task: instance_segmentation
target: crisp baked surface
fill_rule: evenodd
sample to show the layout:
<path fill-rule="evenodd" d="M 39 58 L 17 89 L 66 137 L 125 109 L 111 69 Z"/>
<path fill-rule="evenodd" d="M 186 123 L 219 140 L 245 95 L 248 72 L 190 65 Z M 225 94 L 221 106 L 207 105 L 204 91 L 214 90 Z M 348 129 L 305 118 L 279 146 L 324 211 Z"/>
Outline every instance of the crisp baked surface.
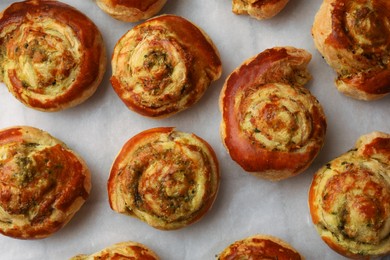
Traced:
<path fill-rule="evenodd" d="M 306 67 L 311 58 L 310 54 L 304 50 L 291 47 L 277 47 L 267 50 L 246 61 L 230 74 L 225 83 L 220 96 L 220 109 L 222 113 L 221 132 L 222 140 L 231 157 L 246 171 L 271 180 L 280 180 L 299 174 L 307 168 L 318 154 L 323 145 L 326 131 L 326 119 L 322 108 L 317 99 L 303 86 L 311 77 Z"/>
<path fill-rule="evenodd" d="M 42 111 L 56 111 L 75 106 L 86 100 L 94 93 L 101 81 L 106 68 L 106 55 L 102 37 L 98 29 L 90 19 L 71 6 L 55 1 L 46 1 L 31 0 L 12 4 L 0 14 L 0 80 L 6 84 L 10 92 L 20 101 L 27 106 Z"/>
<path fill-rule="evenodd" d="M 268 19 L 273 17 L 279 13 L 287 4 L 290 0 L 232 0 L 232 9 L 233 13 L 238 14 L 246 14 L 259 20 Z"/>
<path fill-rule="evenodd" d="M 170 116 L 195 104 L 203 95 L 210 84 L 221 76 L 222 70 L 221 62 L 218 51 L 208 36 L 200 29 L 192 23 L 182 17 L 171 15 L 164 15 L 150 19 L 127 32 L 118 42 L 115 47 L 112 59 L 112 67 L 113 73 L 111 80 L 114 89 L 127 107 L 142 115 L 155 118 L 160 118 Z"/>
<path fill-rule="evenodd" d="M 310 210 L 313 222 L 323 240 L 335 251 L 347 257 L 360 259 L 390 254 L 390 135 L 382 132 L 373 132 L 359 137 L 354 148 L 326 164 L 316 172 L 310 188 L 309 197 Z"/>
<path fill-rule="evenodd" d="M 163 7 L 166 4 L 167 0 L 95 0 L 98 6 L 105 12 L 110 15 L 114 18 L 122 21 L 131 22 L 136 22 L 142 20 L 147 19 L 158 13 Z"/>
<path fill-rule="evenodd" d="M 290 260 L 302 260 L 305 258 L 299 254 L 294 248 L 285 242 L 278 238 L 268 235 L 256 235 L 237 241 L 230 245 L 225 249 L 217 256 L 217 260 L 244 260 L 267 259 Z"/>
<path fill-rule="evenodd" d="M 361 1 L 343 0 L 324 0 L 315 18 L 312 30 L 313 39 L 317 48 L 327 62 L 337 72 L 336 86 L 338 90 L 346 95 L 356 99 L 365 100 L 373 100 L 381 98 L 390 93 L 390 68 L 389 64 L 390 48 L 390 2 L 386 0 L 379 0 L 371 1 L 365 0 Z"/>
<path fill-rule="evenodd" d="M 0 130 L 0 233 L 16 238 L 29 239 L 44 238 L 55 232 L 65 225 L 79 209 L 87 198 L 91 187 L 90 173 L 84 161 L 73 151 L 67 148 L 65 144 L 51 136 L 46 132 L 29 126 L 19 126 Z"/>
<path fill-rule="evenodd" d="M 155 228 L 165 230 L 179 229 L 197 221 L 209 210 L 213 203 L 217 194 L 220 179 L 218 162 L 215 153 L 209 144 L 195 135 L 177 131 L 173 128 L 154 128 L 140 133 L 129 140 L 122 148 L 113 164 L 108 182 L 108 191 L 110 206 L 115 211 L 136 217 Z"/>
<path fill-rule="evenodd" d="M 78 255 L 71 258 L 70 260 L 93 260 L 97 259 L 112 260 L 119 259 L 124 260 L 122 259 L 141 260 L 156 260 L 160 259 L 153 251 L 144 245 L 136 242 L 129 241 L 127 242 L 123 242 L 115 244 L 104 249 L 100 251 L 90 255 Z"/>

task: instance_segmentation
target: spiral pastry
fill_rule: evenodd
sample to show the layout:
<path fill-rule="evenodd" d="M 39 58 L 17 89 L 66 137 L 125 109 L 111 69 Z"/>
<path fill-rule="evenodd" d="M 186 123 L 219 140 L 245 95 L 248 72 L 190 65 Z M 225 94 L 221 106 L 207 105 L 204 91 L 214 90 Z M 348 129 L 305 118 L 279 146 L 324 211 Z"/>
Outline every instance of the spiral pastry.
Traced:
<path fill-rule="evenodd" d="M 147 19 L 158 13 L 162 9 L 165 4 L 167 0 L 95 0 L 98 6 L 105 12 L 114 18 L 122 21 L 129 22 L 136 22 L 142 20 Z"/>
<path fill-rule="evenodd" d="M 0 80 L 6 84 L 10 92 L 26 106 L 43 111 L 56 111 L 75 106 L 88 98 L 94 93 L 101 81 L 106 67 L 106 55 L 102 37 L 98 29 L 91 20 L 74 8 L 65 4 L 55 1 L 41 0 L 31 0 L 12 4 L 0 14 Z"/>
<path fill-rule="evenodd" d="M 230 245 L 225 249 L 217 256 L 217 260 L 225 260 L 258 259 L 268 259 L 291 260 L 302 260 L 305 258 L 299 254 L 292 246 L 278 238 L 268 235 L 256 235 L 237 241 Z"/>
<path fill-rule="evenodd" d="M 218 79 L 221 75 L 222 69 L 218 51 L 207 35 L 193 24 L 181 17 L 170 15 L 163 15 L 149 20 L 135 27 L 124 35 L 119 41 L 115 47 L 112 59 L 113 74 L 111 81 L 114 89 L 122 100 L 129 108 L 142 115 L 155 118 L 166 117 L 183 110 L 194 104 L 201 98 L 211 82 Z"/>
<path fill-rule="evenodd" d="M 58 230 L 66 224 L 80 208 L 89 195 L 91 186 L 90 173 L 84 161 L 63 143 L 41 130 L 26 126 L 19 126 L 0 130 L 0 232 L 5 235 L 16 238 L 25 239 L 34 239 L 47 237 Z"/>
<path fill-rule="evenodd" d="M 311 58 L 310 54 L 303 50 L 290 47 L 278 47 L 269 49 L 246 61 L 229 76 L 225 83 L 220 96 L 220 109 L 222 113 L 221 132 L 222 140 L 231 157 L 246 171 L 271 180 L 279 180 L 299 174 L 310 165 L 322 147 L 326 130 L 326 119 L 321 106 L 314 96 L 302 86 L 311 78 L 306 67 Z"/>
<path fill-rule="evenodd" d="M 328 63 L 337 73 L 336 85 L 338 90 L 346 95 L 356 99 L 365 100 L 373 100 L 381 98 L 390 93 L 390 2 L 387 0 L 364 0 L 360 1 L 346 0 L 325 0 L 321 6 L 315 18 L 312 30 L 313 37 L 316 47 Z"/>
<path fill-rule="evenodd" d="M 268 19 L 273 17 L 279 13 L 287 4 L 290 0 L 232 0 L 232 9 L 233 13 L 238 14 L 250 15 L 250 16 L 255 18 L 259 20 Z"/>
<path fill-rule="evenodd" d="M 369 134 L 361 136 L 353 149 L 331 161 L 316 172 L 310 188 L 309 197 L 310 210 L 313 222 L 323 240 L 335 251 L 347 257 L 359 259 L 363 259 L 390 254 L 390 134 L 374 132 Z"/>
<path fill-rule="evenodd" d="M 160 258 L 150 249 L 144 245 L 136 242 L 129 241 L 127 242 L 123 242 L 115 244 L 104 249 L 96 253 L 89 255 L 78 255 L 71 258 L 70 260 L 94 260 L 98 259 L 111 260 L 121 259 L 122 260 L 126 259 L 133 260 L 159 260 Z"/>
<path fill-rule="evenodd" d="M 117 212 L 137 217 L 155 228 L 165 230 L 179 229 L 200 219 L 211 207 L 215 199 L 219 185 L 219 168 L 216 156 L 210 145 L 195 135 L 176 131 L 172 128 L 154 128 L 140 133 L 129 140 L 121 150 L 113 164 L 108 182 L 109 201 L 112 209 Z"/>

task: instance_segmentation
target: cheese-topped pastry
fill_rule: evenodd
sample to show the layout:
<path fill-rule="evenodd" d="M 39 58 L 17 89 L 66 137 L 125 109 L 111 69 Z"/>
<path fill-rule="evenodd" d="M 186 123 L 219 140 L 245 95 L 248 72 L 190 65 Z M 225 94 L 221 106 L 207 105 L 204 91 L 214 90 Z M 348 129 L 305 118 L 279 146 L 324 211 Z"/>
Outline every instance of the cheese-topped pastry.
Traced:
<path fill-rule="evenodd" d="M 347 257 L 358 259 L 368 259 L 372 257 L 390 255 L 390 135 L 382 132 L 373 132 L 359 137 L 354 148 L 331 161 L 317 171 L 311 185 L 309 195 L 309 203 L 312 219 L 322 239 L 335 251 Z"/>
<path fill-rule="evenodd" d="M 106 55 L 102 37 L 98 29 L 92 21 L 79 11 L 72 7 L 57 1 L 40 0 L 31 0 L 12 4 L 0 14 L 0 81 L 4 82 L 12 94 L 20 101 L 27 106 L 42 111 L 56 111 L 75 106 L 86 100 L 94 93 L 101 81 L 106 67 Z"/>
<path fill-rule="evenodd" d="M 147 223 L 154 228 L 165 230 L 179 229 L 200 219 L 211 207 L 217 194 L 220 179 L 218 162 L 215 154 L 210 145 L 196 135 L 177 131 L 173 128 L 154 128 L 140 133 L 133 137 L 124 145 L 113 164 L 108 182 L 108 192 L 110 205 L 113 210 L 123 214 L 134 216 Z"/>
<path fill-rule="evenodd" d="M 5 235 L 16 238 L 25 239 L 34 239 L 47 237 L 58 230 L 66 224 L 80 208 L 87 198 L 91 187 L 90 173 L 86 164 L 81 157 L 71 150 L 63 143 L 41 130 L 26 126 L 18 126 L 1 130 L 0 131 L 0 232 Z"/>
<path fill-rule="evenodd" d="M 290 0 L 232 0 L 232 9 L 233 13 L 238 14 L 242 14 L 249 15 L 259 20 L 268 19 L 273 17 L 279 13 L 287 4 Z"/>
<path fill-rule="evenodd" d="M 271 180 L 279 180 L 299 174 L 307 168 L 318 154 L 323 145 L 327 125 L 323 109 L 317 100 L 303 85 L 307 83 L 311 77 L 306 67 L 311 58 L 310 54 L 304 50 L 291 47 L 276 47 L 267 50 L 246 61 L 229 75 L 220 94 L 220 109 L 222 113 L 221 132 L 222 140 L 231 157 L 246 171 Z"/>
<path fill-rule="evenodd" d="M 169 116 L 185 109 L 197 102 L 203 95 L 211 82 L 217 80 L 221 75 L 222 69 L 218 51 L 208 36 L 200 29 L 192 23 L 181 17 L 170 15 L 163 15 L 151 19 L 135 27 L 126 33 L 118 42 L 115 47 L 112 59 L 112 67 L 113 73 L 111 80 L 114 89 L 127 107 L 142 115 L 155 118 L 160 118 Z"/>
<path fill-rule="evenodd" d="M 217 256 L 217 260 L 221 260 L 262 259 L 268 259 L 291 260 L 302 260 L 305 258 L 299 254 L 293 247 L 284 241 L 278 238 L 268 235 L 255 235 L 250 237 L 237 241 L 230 245 L 225 249 Z"/>
<path fill-rule="evenodd" d="M 98 259 L 111 260 L 119 259 L 124 260 L 124 259 L 139 260 L 156 260 L 160 259 L 153 251 L 144 245 L 136 242 L 129 241 L 127 242 L 123 242 L 115 244 L 104 249 L 100 251 L 90 255 L 78 255 L 71 258 L 70 260 L 94 260 Z"/>
<path fill-rule="evenodd" d="M 312 33 L 316 47 L 328 63 L 337 72 L 336 86 L 338 90 L 346 95 L 356 99 L 365 100 L 373 100 L 381 98 L 390 93 L 390 6 L 390 1 L 386 0 L 363 0 L 359 1 L 353 0 L 324 0 L 315 18 L 312 29 Z"/>
<path fill-rule="evenodd" d="M 95 0 L 98 6 L 105 12 L 114 18 L 122 21 L 129 22 L 136 22 L 140 20 L 148 19 L 159 12 L 165 4 L 167 0 Z"/>

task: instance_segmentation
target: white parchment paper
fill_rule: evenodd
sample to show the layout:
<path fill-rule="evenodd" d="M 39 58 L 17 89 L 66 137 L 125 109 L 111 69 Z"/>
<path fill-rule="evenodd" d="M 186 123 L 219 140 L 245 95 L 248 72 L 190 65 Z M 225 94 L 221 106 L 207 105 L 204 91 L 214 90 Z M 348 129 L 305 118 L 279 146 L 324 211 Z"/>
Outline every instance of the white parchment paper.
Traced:
<path fill-rule="evenodd" d="M 156 120 L 145 118 L 128 110 L 113 90 L 109 81 L 111 70 L 109 66 L 102 83 L 95 94 L 83 104 L 71 109 L 54 113 L 44 113 L 27 108 L 14 98 L 4 85 L 0 83 L 0 128 L 18 125 L 29 125 L 43 129 L 63 141 L 85 159 L 92 172 L 92 191 L 89 199 L 68 225 L 50 237 L 42 240 L 26 241 L 0 236 L 0 259 L 67 259 L 79 253 L 93 253 L 115 243 L 130 240 L 143 243 L 155 251 L 164 260 L 195 260 L 212 259 L 232 242 L 258 233 L 276 236 L 288 242 L 308 259 L 318 259 L 331 260 L 344 259 L 326 246 L 317 234 L 312 224 L 308 209 L 307 194 L 314 172 L 325 163 L 351 148 L 359 136 L 375 130 L 390 132 L 389 107 L 390 96 L 378 101 L 368 102 L 354 100 L 338 93 L 333 82 L 336 75 L 315 49 L 310 32 L 313 20 L 322 0 L 292 0 L 282 12 L 271 20 L 261 21 L 245 16 L 238 16 L 231 13 L 231 0 L 169 0 L 161 12 L 183 16 L 201 27 L 212 39 L 220 52 L 223 64 L 223 73 L 221 79 L 212 84 L 200 102 L 191 108 L 168 119 Z M 306 49 L 314 55 L 309 67 L 314 78 L 307 86 L 323 105 L 327 117 L 328 127 L 325 146 L 310 168 L 299 176 L 275 183 L 256 178 L 246 173 L 230 159 L 221 142 L 219 134 L 220 114 L 218 106 L 219 93 L 227 76 L 245 60 L 268 48 L 287 45 Z M 131 137 L 143 130 L 160 126 L 175 126 L 179 131 L 193 132 L 210 143 L 216 152 L 221 166 L 221 186 L 214 206 L 200 222 L 176 231 L 159 231 L 136 219 L 115 213 L 109 208 L 106 184 L 112 162 L 124 143 Z M 115 45 L 119 38 L 136 24 L 117 21 L 102 12 L 92 0 L 62 0 L 88 15 L 102 31 L 109 58 Z M 1 11 L 14 1 L 1 0 L 0 5 Z"/>

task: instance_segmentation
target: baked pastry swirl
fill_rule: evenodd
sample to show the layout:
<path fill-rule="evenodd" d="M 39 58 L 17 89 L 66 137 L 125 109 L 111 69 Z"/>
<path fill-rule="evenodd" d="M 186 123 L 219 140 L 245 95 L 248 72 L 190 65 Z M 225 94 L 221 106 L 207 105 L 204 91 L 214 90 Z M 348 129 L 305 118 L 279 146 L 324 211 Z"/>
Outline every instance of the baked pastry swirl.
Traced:
<path fill-rule="evenodd" d="M 246 14 L 259 20 L 268 19 L 273 17 L 279 13 L 287 4 L 290 0 L 232 0 L 232 9 L 233 13 L 238 14 Z"/>
<path fill-rule="evenodd" d="M 166 117 L 188 108 L 200 99 L 212 81 L 217 80 L 221 75 L 222 69 L 218 51 L 208 36 L 196 26 L 182 17 L 171 15 L 164 15 L 150 19 L 127 32 L 118 42 L 115 47 L 112 59 L 112 67 L 113 73 L 111 80 L 114 89 L 121 99 L 129 108 L 142 115 L 155 118 Z"/>
<path fill-rule="evenodd" d="M 16 238 L 25 239 L 33 239 L 44 238 L 54 233 L 66 224 L 80 208 L 88 197 L 91 186 L 90 173 L 85 162 L 74 152 L 68 148 L 65 144 L 51 136 L 46 132 L 29 126 L 18 126 L 0 130 L 0 232 L 5 235 Z"/>
<path fill-rule="evenodd" d="M 310 188 L 309 197 L 310 210 L 313 222 L 323 240 L 335 251 L 347 257 L 359 259 L 363 259 L 390 254 L 390 135 L 379 132 L 374 132 L 359 137 L 354 148 L 326 164 L 316 172 Z"/>
<path fill-rule="evenodd" d="M 78 255 L 71 258 L 70 260 L 93 260 L 97 259 L 112 260 L 118 259 L 125 260 L 123 259 L 140 260 L 156 260 L 160 259 L 153 251 L 144 245 L 136 242 L 129 241 L 127 242 L 123 242 L 115 244 L 104 249 L 96 253 L 89 255 Z"/>
<path fill-rule="evenodd" d="M 326 120 L 322 107 L 314 96 L 303 86 L 311 77 L 306 67 L 311 58 L 310 54 L 304 50 L 291 47 L 276 47 L 267 50 L 246 61 L 229 75 L 220 94 L 220 109 L 222 113 L 221 132 L 222 140 L 231 157 L 246 171 L 271 180 L 279 180 L 299 174 L 310 165 L 322 147 L 326 130 Z"/>
<path fill-rule="evenodd" d="M 225 249 L 217 256 L 217 260 L 223 260 L 266 259 L 293 260 L 302 260 L 305 258 L 299 254 L 292 246 L 278 238 L 268 235 L 255 235 L 244 239 L 237 241 L 230 245 Z"/>
<path fill-rule="evenodd" d="M 39 0 L 31 0 L 12 4 L 0 14 L 0 81 L 4 82 L 12 94 L 20 101 L 27 106 L 42 111 L 56 111 L 75 106 L 86 100 L 94 93 L 101 81 L 106 67 L 106 54 L 101 34 L 93 22 L 83 14 L 74 8 L 57 1 Z"/>
<path fill-rule="evenodd" d="M 337 73 L 336 85 L 338 90 L 346 95 L 356 99 L 365 100 L 373 100 L 381 98 L 390 93 L 390 2 L 387 0 L 364 0 L 360 1 L 346 0 L 325 0 L 321 6 L 315 18 L 312 30 L 314 41 L 317 48 L 327 62 Z"/>
<path fill-rule="evenodd" d="M 108 191 L 110 206 L 115 211 L 136 217 L 157 229 L 166 230 L 179 229 L 200 219 L 211 207 L 217 194 L 220 179 L 218 162 L 215 154 L 210 145 L 195 135 L 177 131 L 173 128 L 154 128 L 140 133 L 133 137 L 124 145 L 113 164 L 108 182 Z"/>
<path fill-rule="evenodd" d="M 158 13 L 162 9 L 165 4 L 167 0 L 95 0 L 98 6 L 105 12 L 114 18 L 122 21 L 129 22 L 136 22 L 142 20 L 147 19 Z"/>

